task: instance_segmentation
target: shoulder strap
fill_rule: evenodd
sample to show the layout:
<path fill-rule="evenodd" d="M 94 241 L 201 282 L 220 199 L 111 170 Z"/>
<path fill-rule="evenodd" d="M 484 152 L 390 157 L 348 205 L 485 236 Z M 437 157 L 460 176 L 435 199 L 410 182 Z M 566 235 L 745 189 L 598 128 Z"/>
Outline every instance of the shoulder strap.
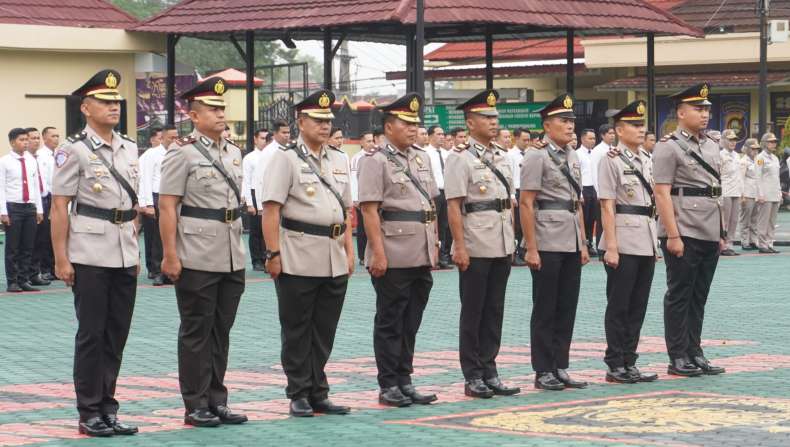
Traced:
<path fill-rule="evenodd" d="M 556 153 L 554 149 L 549 145 L 546 149 L 548 154 L 551 159 L 560 170 L 562 174 L 566 177 L 572 188 L 575 191 L 577 198 L 581 198 L 581 189 L 579 185 L 573 177 L 570 172 L 567 162 L 562 162 L 559 157 Z"/>
<path fill-rule="evenodd" d="M 343 221 L 346 222 L 347 214 L 346 206 L 341 195 L 320 173 L 320 172 L 313 162 L 312 162 L 304 151 L 298 148 L 296 144 L 289 144 L 284 150 L 293 150 L 297 155 L 311 170 L 319 179 L 323 185 L 325 185 L 336 198 L 341 208 L 343 215 Z"/>
<path fill-rule="evenodd" d="M 510 186 L 504 176 L 490 161 L 486 160 L 484 156 L 479 156 L 476 151 L 472 146 L 468 146 L 467 150 L 477 159 L 482 162 L 485 166 L 493 172 L 493 173 L 504 186 L 506 190 L 508 197 L 511 195 Z"/>
<path fill-rule="evenodd" d="M 405 167 L 395 156 L 396 149 L 391 148 L 391 145 L 380 150 L 387 158 L 390 161 L 394 164 L 401 170 L 405 173 L 415 187 L 426 199 L 430 203 L 432 203 L 432 199 L 429 194 L 422 186 L 419 182 L 413 175 L 410 170 Z"/>
<path fill-rule="evenodd" d="M 207 148 L 203 146 L 199 139 L 196 139 L 192 144 L 204 157 L 212 163 L 213 167 L 219 171 L 233 191 L 237 198 L 237 201 L 240 206 L 242 202 L 240 191 L 236 183 L 227 172 L 222 164 L 211 156 Z"/>
<path fill-rule="evenodd" d="M 127 193 L 132 201 L 132 208 L 138 205 L 138 197 L 134 189 L 122 175 L 98 152 L 84 139 L 82 139 L 83 142 L 89 150 L 97 156 L 97 157 L 121 186 Z"/>
<path fill-rule="evenodd" d="M 641 171 L 637 169 L 633 163 L 628 158 L 623 152 L 620 152 L 619 156 L 623 161 L 635 174 L 642 184 L 645 189 L 651 197 L 651 201 L 654 201 L 653 194 L 654 194 L 653 189 L 649 182 L 646 180 Z"/>
<path fill-rule="evenodd" d="M 695 151 L 691 150 L 686 142 L 678 138 L 674 134 L 670 136 L 671 140 L 675 141 L 682 150 L 697 161 L 703 169 L 704 169 L 711 175 L 719 182 L 721 182 L 720 174 L 714 169 L 698 154 Z"/>

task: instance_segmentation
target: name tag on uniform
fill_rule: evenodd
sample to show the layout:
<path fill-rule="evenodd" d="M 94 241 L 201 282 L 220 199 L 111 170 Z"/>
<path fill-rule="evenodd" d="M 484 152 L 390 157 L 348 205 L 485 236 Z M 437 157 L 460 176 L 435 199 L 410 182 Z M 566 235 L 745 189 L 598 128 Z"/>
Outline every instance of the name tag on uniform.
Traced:
<path fill-rule="evenodd" d="M 97 160 L 90 160 L 89 163 L 91 165 L 97 165 L 102 166 L 103 164 L 104 163 L 100 160 L 96 159 Z"/>
<path fill-rule="evenodd" d="M 636 171 L 631 169 L 627 169 L 623 171 L 624 176 L 625 175 L 636 175 Z"/>
<path fill-rule="evenodd" d="M 199 161 L 199 166 L 202 167 L 212 167 L 213 165 L 211 162 L 207 161 L 201 161 L 200 163 Z"/>
<path fill-rule="evenodd" d="M 343 174 L 343 175 L 347 174 L 344 170 L 338 169 L 334 169 L 333 172 L 333 174 Z"/>
<path fill-rule="evenodd" d="M 478 169 L 484 169 L 487 167 L 483 164 L 477 164 L 473 166 L 475 167 L 473 168 Z"/>
<path fill-rule="evenodd" d="M 429 171 L 429 168 L 425 166 L 420 166 L 419 168 L 418 166 L 418 171 Z"/>

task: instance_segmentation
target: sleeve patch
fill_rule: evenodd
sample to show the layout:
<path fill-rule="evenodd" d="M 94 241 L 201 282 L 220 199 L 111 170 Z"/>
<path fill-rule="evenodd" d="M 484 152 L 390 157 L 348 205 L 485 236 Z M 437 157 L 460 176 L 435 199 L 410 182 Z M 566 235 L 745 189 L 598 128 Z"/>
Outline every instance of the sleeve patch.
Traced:
<path fill-rule="evenodd" d="M 56 153 L 54 157 L 56 166 L 58 168 L 62 167 L 65 164 L 69 157 L 69 153 L 61 149 L 56 152 Z"/>

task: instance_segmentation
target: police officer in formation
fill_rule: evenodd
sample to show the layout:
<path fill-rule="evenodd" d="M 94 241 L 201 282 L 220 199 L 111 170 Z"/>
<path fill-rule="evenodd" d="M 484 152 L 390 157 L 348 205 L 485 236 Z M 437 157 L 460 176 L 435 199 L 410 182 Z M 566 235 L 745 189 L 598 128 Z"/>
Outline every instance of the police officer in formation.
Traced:
<path fill-rule="evenodd" d="M 497 101 L 499 94 L 494 90 L 486 90 L 476 95 L 457 108 L 464 112 L 469 134 L 468 143 L 457 146 L 449 155 L 446 163 L 448 175 L 445 184 L 445 195 L 448 201 L 448 218 L 453 239 L 453 259 L 459 270 L 459 285 L 461 304 L 459 338 L 459 355 L 465 382 L 464 393 L 470 397 L 489 398 L 495 395 L 512 395 L 520 392 L 519 388 L 507 386 L 500 380 L 496 365 L 496 357 L 500 349 L 506 287 L 511 268 L 511 257 L 515 249 L 512 208 L 514 198 L 511 162 L 504 149 L 492 141 L 497 136 L 498 120 Z"/>
<path fill-rule="evenodd" d="M 298 116 L 299 138 L 286 147 L 273 153 L 263 178 L 262 191 L 266 268 L 274 279 L 278 300 L 282 345 L 281 362 L 288 381 L 286 394 L 290 400 L 290 415 L 307 418 L 315 413 L 346 414 L 351 409 L 333 403 L 328 397 L 329 387 L 324 369 L 330 355 L 346 292 L 348 280 L 355 267 L 351 233 L 350 210 L 352 203 L 348 160 L 342 150 L 327 144 L 330 135 L 334 94 L 327 90 L 319 90 L 295 105 Z"/>
<path fill-rule="evenodd" d="M 437 264 L 439 248 L 435 201 L 439 194 L 428 153 L 415 144 L 422 100 L 421 95 L 410 93 L 379 109 L 383 113 L 382 123 L 384 135 L 377 150 L 369 153 L 359 163 L 359 200 L 363 215 L 368 244 L 365 253 L 365 264 L 370 273 L 376 296 L 376 309 L 373 338 L 380 390 L 379 401 L 383 405 L 402 407 L 414 404 L 429 404 L 437 399 L 435 394 L 421 394 L 412 383 L 413 361 L 416 337 L 433 283 L 431 268 Z"/>
<path fill-rule="evenodd" d="M 757 196 L 758 218 L 757 229 L 758 237 L 757 244 L 759 253 L 768 254 L 780 253 L 773 248 L 778 211 L 782 201 L 782 194 L 779 175 L 780 167 L 780 161 L 775 154 L 777 146 L 777 137 L 770 132 L 763 135 L 760 142 L 761 151 L 755 158 L 755 168 L 757 180 Z"/>
<path fill-rule="evenodd" d="M 82 99 L 80 110 L 87 123 L 83 131 L 69 138 L 67 143 L 56 151 L 53 182 L 52 237 L 57 276 L 72 288 L 78 327 L 75 339 L 74 378 L 80 433 L 92 436 L 131 435 L 137 432 L 138 428 L 120 422 L 117 416 L 119 405 L 114 396 L 124 348 L 131 322 L 135 300 L 139 267 L 137 204 L 138 177 L 138 149 L 135 142 L 113 130 L 120 120 L 122 97 L 118 89 L 122 77 L 116 70 L 106 69 L 98 72 L 72 94 Z"/>
<path fill-rule="evenodd" d="M 739 224 L 741 236 L 741 246 L 742 250 L 747 251 L 757 250 L 759 208 L 757 203 L 758 191 L 758 186 L 757 167 L 754 159 L 760 150 L 760 143 L 754 138 L 749 138 L 744 143 L 740 160 L 740 173 L 743 179 L 743 189 L 741 197 Z"/>
<path fill-rule="evenodd" d="M 718 144 L 705 134 L 710 116 L 709 84 L 699 84 L 670 96 L 675 101 L 678 129 L 655 145 L 653 157 L 656 202 L 659 216 L 659 237 L 666 264 L 667 290 L 664 299 L 665 338 L 670 361 L 668 374 L 684 376 L 713 375 L 723 373 L 725 368 L 712 365 L 704 355 L 701 345 L 701 337 L 705 306 L 718 261 L 726 237 L 719 202 L 722 190 L 720 180 L 721 159 Z"/>
<path fill-rule="evenodd" d="M 223 424 L 238 424 L 248 421 L 246 416 L 232 412 L 228 407 L 228 392 L 224 384 L 229 348 L 229 335 L 245 285 L 245 252 L 241 241 L 243 204 L 240 193 L 242 181 L 241 150 L 230 141 L 221 136 L 225 126 L 224 80 L 214 77 L 205 80 L 181 96 L 189 105 L 189 116 L 196 128 L 191 135 L 179 140 L 169 148 L 162 163 L 159 203 L 160 209 L 160 229 L 163 247 L 162 273 L 174 282 L 179 313 L 181 322 L 178 335 L 179 384 L 185 407 L 185 424 L 201 427 L 211 427 Z"/>
<path fill-rule="evenodd" d="M 740 212 L 740 204 L 743 191 L 743 178 L 740 165 L 740 156 L 735 150 L 737 143 L 738 137 L 735 131 L 731 129 L 725 129 L 721 134 L 720 144 L 722 195 L 721 201 L 722 213 L 722 225 L 726 233 L 725 246 L 721 253 L 722 256 L 735 256 L 739 254 L 733 250 L 732 240 L 735 236 Z"/>
<path fill-rule="evenodd" d="M 531 270 L 533 308 L 530 326 L 531 342 L 531 362 L 536 373 L 535 388 L 549 390 L 561 390 L 565 388 L 585 388 L 588 384 L 570 377 L 566 370 L 569 365 L 569 354 L 580 288 L 581 269 L 589 260 L 582 210 L 580 206 L 581 182 L 580 164 L 577 155 L 569 144 L 576 136 L 574 132 L 575 119 L 572 96 L 565 94 L 558 97 L 540 110 L 545 137 L 536 150 L 527 151 L 522 163 L 520 203 L 521 221 L 527 252 L 525 260 Z"/>
<path fill-rule="evenodd" d="M 601 218 L 603 226 L 603 236 L 598 247 L 605 252 L 603 259 L 607 276 L 606 290 L 607 304 L 605 315 L 605 328 L 607 347 L 604 360 L 608 367 L 606 378 L 607 382 L 626 383 L 654 381 L 658 376 L 653 373 L 641 373 L 636 366 L 638 342 L 647 307 L 656 261 L 656 243 L 657 239 L 653 190 L 652 162 L 649 156 L 640 149 L 645 137 L 645 103 L 640 100 L 631 103 L 616 113 L 613 117 L 618 143 L 615 153 L 601 159 L 598 168 L 598 197 L 601 203 Z"/>

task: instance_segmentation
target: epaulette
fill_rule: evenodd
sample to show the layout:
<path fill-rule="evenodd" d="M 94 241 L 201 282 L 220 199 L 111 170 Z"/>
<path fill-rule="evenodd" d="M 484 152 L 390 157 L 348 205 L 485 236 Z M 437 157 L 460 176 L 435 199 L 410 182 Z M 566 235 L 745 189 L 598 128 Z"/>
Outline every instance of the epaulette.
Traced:
<path fill-rule="evenodd" d="M 83 131 L 80 132 L 68 137 L 67 140 L 68 142 L 73 144 L 74 143 L 78 141 L 81 141 L 87 138 L 87 132 L 83 130 Z"/>
<path fill-rule="evenodd" d="M 421 147 L 415 144 L 413 144 L 412 143 L 411 148 L 414 149 L 425 152 L 425 150 Z"/>
<path fill-rule="evenodd" d="M 544 141 L 539 141 L 534 144 L 533 145 L 532 147 L 536 149 L 542 149 L 548 146 L 548 142 Z"/>
<path fill-rule="evenodd" d="M 365 156 L 372 156 L 379 152 L 381 149 L 380 147 L 376 146 L 370 151 L 365 151 L 363 150 Z"/>
<path fill-rule="evenodd" d="M 614 158 L 618 157 L 621 153 L 621 151 L 616 147 L 610 147 L 610 148 L 607 152 L 607 156 L 610 158 Z"/>
<path fill-rule="evenodd" d="M 462 152 L 468 149 L 469 147 L 470 146 L 466 143 L 462 143 L 454 147 L 454 150 L 458 152 Z"/>
<path fill-rule="evenodd" d="M 291 150 L 289 149 L 294 149 L 294 151 L 297 147 L 297 141 L 295 140 L 291 140 L 288 144 L 284 146 L 280 146 L 280 149 L 284 151 Z"/>
<path fill-rule="evenodd" d="M 179 139 L 174 142 L 179 146 L 184 146 L 196 142 L 196 140 L 193 136 L 189 135 L 191 136 L 186 136 Z"/>
<path fill-rule="evenodd" d="M 339 152 L 343 153 L 345 152 L 341 149 L 333 145 L 329 144 L 327 144 L 327 147 L 331 149 Z"/>
<path fill-rule="evenodd" d="M 721 136 L 721 134 L 720 133 L 718 137 L 712 132 L 715 132 L 710 130 L 705 132 L 705 136 L 706 136 L 716 142 L 720 142 Z"/>
<path fill-rule="evenodd" d="M 229 138 L 225 138 L 226 142 L 236 147 L 238 147 L 238 146 L 234 141 Z"/>
<path fill-rule="evenodd" d="M 658 141 L 662 142 L 666 142 L 669 141 L 672 135 L 673 134 L 668 134 L 664 136 Z"/>
<path fill-rule="evenodd" d="M 130 138 L 128 135 L 124 134 L 119 134 L 121 138 L 126 140 L 132 143 L 135 143 L 136 145 L 136 141 Z"/>
<path fill-rule="evenodd" d="M 495 142 L 492 141 L 491 144 L 495 149 L 504 150 L 505 150 L 504 147 L 503 147 Z"/>

